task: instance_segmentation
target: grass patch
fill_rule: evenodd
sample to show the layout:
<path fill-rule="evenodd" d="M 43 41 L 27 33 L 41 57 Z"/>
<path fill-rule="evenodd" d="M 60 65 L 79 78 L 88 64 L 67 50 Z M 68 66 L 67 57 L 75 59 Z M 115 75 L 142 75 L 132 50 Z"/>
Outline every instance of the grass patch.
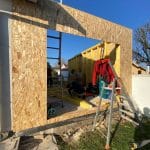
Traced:
<path fill-rule="evenodd" d="M 144 119 L 142 125 L 142 127 L 136 127 L 138 128 L 133 127 L 133 125 L 129 123 L 126 123 L 119 125 L 117 130 L 112 140 L 111 145 L 111 149 L 114 150 L 129 150 L 130 148 L 130 143 L 133 142 L 141 142 L 141 141 L 146 139 L 150 139 L 150 120 L 146 119 Z M 70 145 L 63 143 L 60 147 L 61 150 L 103 150 L 105 146 L 106 139 L 102 137 L 101 133 L 97 130 L 93 132 L 88 132 L 82 135 L 82 136 L 79 142 L 74 144 Z M 139 149 L 141 150 L 150 150 L 150 143 L 142 148 Z M 115 126 L 112 128 L 115 129 Z"/>

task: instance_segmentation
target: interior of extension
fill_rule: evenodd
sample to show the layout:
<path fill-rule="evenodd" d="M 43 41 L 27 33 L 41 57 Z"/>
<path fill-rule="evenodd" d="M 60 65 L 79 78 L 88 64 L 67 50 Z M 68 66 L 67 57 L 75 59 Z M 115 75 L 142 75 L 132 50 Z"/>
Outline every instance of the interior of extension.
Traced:
<path fill-rule="evenodd" d="M 110 58 L 111 61 L 118 75 L 120 74 L 120 57 L 119 59 L 120 53 L 120 47 L 116 47 L 116 44 L 112 43 L 107 43 L 105 42 L 78 36 L 62 33 L 52 30 L 48 30 L 47 33 L 47 118 L 50 122 L 57 121 L 61 121 L 81 116 L 90 114 L 95 112 L 97 106 L 99 101 L 99 85 L 93 86 L 92 83 L 93 66 L 95 61 L 99 60 L 103 58 Z M 102 106 L 108 104 L 108 97 L 110 93 L 106 91 L 105 95 L 103 97 Z"/>

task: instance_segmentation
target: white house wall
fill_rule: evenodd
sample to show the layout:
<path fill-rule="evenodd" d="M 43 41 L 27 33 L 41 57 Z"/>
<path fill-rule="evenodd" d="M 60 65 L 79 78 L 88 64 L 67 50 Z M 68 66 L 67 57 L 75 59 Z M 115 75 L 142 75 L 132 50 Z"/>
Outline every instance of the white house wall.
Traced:
<path fill-rule="evenodd" d="M 149 117 L 150 117 L 150 75 L 133 75 L 132 80 L 132 94 L 133 100 L 134 100 L 141 111 L 142 113 Z"/>

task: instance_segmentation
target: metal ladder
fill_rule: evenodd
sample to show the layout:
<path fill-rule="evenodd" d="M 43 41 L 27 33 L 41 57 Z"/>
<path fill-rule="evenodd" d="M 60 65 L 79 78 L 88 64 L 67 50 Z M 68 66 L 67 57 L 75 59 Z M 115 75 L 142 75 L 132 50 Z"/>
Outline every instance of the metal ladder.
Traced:
<path fill-rule="evenodd" d="M 119 113 L 121 118 L 131 122 L 136 125 L 139 125 L 138 115 L 137 114 L 131 99 L 126 90 L 121 80 L 117 75 L 111 63 L 112 62 L 109 62 L 109 66 L 110 66 L 115 76 L 115 77 L 112 83 L 112 88 L 110 88 L 111 92 L 110 102 L 109 107 L 108 127 L 107 128 L 107 134 L 106 136 L 103 132 L 102 134 L 106 137 L 106 142 L 105 149 L 110 149 L 110 141 L 111 133 L 112 117 L 114 101 L 117 100 L 117 102 L 119 105 Z M 95 117 L 93 122 L 93 126 L 92 130 L 94 130 L 96 126 L 98 119 L 98 118 L 102 116 L 100 112 L 101 105 L 102 101 L 102 96 L 104 89 L 106 89 L 103 84 L 100 94 L 100 98 L 99 103 L 97 108 Z M 116 96 L 116 92 L 115 83 L 118 82 L 120 86 L 121 91 L 121 95 Z M 125 102 L 127 103 L 124 103 Z"/>
<path fill-rule="evenodd" d="M 115 76 L 115 78 L 119 85 L 121 89 L 121 94 L 117 97 L 119 98 L 119 102 L 117 103 L 121 104 L 119 106 L 119 111 L 121 115 L 122 118 L 127 120 L 128 121 L 129 121 L 136 125 L 139 125 L 138 121 L 139 123 L 140 121 L 138 115 L 132 100 L 129 95 L 123 83 L 123 82 L 118 76 L 114 68 L 111 63 L 112 62 L 109 62 L 109 66 L 110 66 Z"/>
<path fill-rule="evenodd" d="M 58 47 L 55 47 L 47 46 L 47 50 L 57 50 L 58 52 L 58 57 L 47 57 L 48 60 L 58 60 L 58 62 L 60 73 L 60 81 L 61 95 L 61 99 L 63 99 L 63 83 L 62 78 L 63 78 L 62 75 L 61 67 L 62 65 L 61 61 L 62 55 L 62 34 L 60 31 L 58 36 L 54 36 L 48 35 L 47 36 L 48 41 L 50 39 L 54 39 L 59 41 L 59 43 Z M 62 101 L 62 108 L 63 106 L 63 100 Z"/>

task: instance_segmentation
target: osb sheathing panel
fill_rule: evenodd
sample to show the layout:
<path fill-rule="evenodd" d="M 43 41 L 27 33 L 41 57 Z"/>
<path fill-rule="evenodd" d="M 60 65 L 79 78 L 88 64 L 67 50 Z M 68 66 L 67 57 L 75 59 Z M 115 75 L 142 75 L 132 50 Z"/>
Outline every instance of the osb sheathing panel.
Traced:
<path fill-rule="evenodd" d="M 20 130 L 37 126 L 48 123 L 46 119 L 46 52 L 46 33 L 45 29 L 50 28 L 59 31 L 79 35 L 95 39 L 99 39 L 107 42 L 111 42 L 115 43 L 120 44 L 121 52 L 121 76 L 129 92 L 131 92 L 131 75 L 132 71 L 131 67 L 132 57 L 132 33 L 129 29 L 102 19 L 72 8 L 64 5 L 60 5 L 47 0 L 40 0 L 40 4 L 30 3 L 24 0 L 12 0 L 13 3 L 12 8 L 11 34 L 12 63 L 12 78 L 13 82 L 12 91 L 12 116 L 13 130 Z"/>
<path fill-rule="evenodd" d="M 45 29 L 35 25 L 26 23 L 19 20 L 13 20 L 11 24 L 11 38 L 12 60 L 12 110 L 13 110 L 12 114 L 12 118 L 13 124 L 12 129 L 15 131 L 42 125 L 46 123 L 46 116 L 47 112 L 46 101 L 46 73 L 47 73 L 46 68 L 46 31 Z"/>

